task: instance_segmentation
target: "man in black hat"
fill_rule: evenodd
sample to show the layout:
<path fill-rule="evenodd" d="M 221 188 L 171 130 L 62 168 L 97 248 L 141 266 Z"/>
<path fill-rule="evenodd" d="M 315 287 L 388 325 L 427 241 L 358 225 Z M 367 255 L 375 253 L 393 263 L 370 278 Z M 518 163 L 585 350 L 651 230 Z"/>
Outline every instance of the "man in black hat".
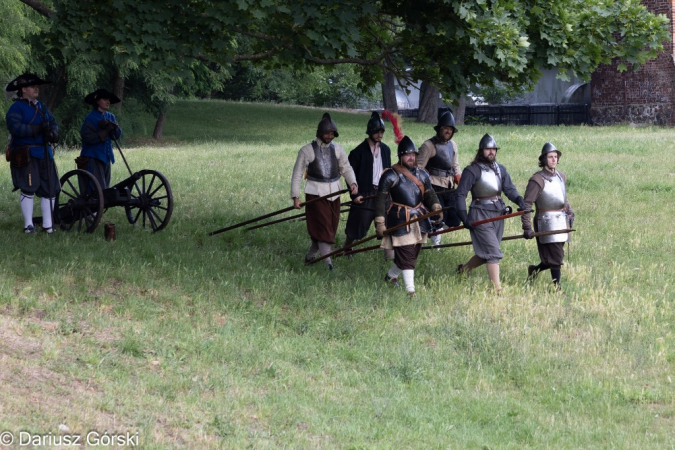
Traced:
<path fill-rule="evenodd" d="M 377 192 L 379 181 L 383 171 L 391 167 L 391 159 L 390 148 L 382 142 L 383 135 L 385 131 L 385 125 L 378 112 L 373 112 L 367 124 L 366 134 L 369 136 L 358 146 L 350 152 L 348 159 L 355 173 L 359 191 L 357 195 L 353 196 L 353 203 L 350 209 L 345 229 L 346 238 L 345 247 L 353 242 L 366 236 L 375 216 L 375 197 L 363 201 L 364 197 L 374 196 Z M 392 250 L 385 250 L 385 259 L 393 259 L 394 255 Z"/>
<path fill-rule="evenodd" d="M 524 234 L 527 239 L 532 239 L 534 232 L 551 231 L 571 228 L 574 220 L 574 213 L 567 199 L 566 175 L 558 171 L 557 167 L 562 153 L 551 142 L 545 142 L 538 160 L 541 170 L 535 173 L 528 182 L 524 197 L 526 211 L 521 218 Z M 556 289 L 560 289 L 561 272 L 564 256 L 564 244 L 569 238 L 569 232 L 547 236 L 537 237 L 537 246 L 541 262 L 537 265 L 528 265 L 528 279 L 534 280 L 539 272 L 550 269 L 553 282 Z M 537 205 L 534 218 L 534 231 L 532 229 L 530 209 L 533 204 Z"/>
<path fill-rule="evenodd" d="M 428 173 L 416 165 L 417 149 L 414 143 L 409 137 L 405 136 L 398 145 L 399 162 L 383 173 L 379 183 L 376 205 L 375 222 L 377 235 L 383 238 L 381 248 L 394 250 L 394 261 L 384 280 L 398 287 L 398 277 L 402 276 L 407 292 L 411 297 L 415 295 L 414 270 L 421 245 L 427 241 L 427 234 L 432 231 L 431 223 L 428 218 L 400 228 L 384 236 L 385 230 L 407 222 L 430 211 L 438 211 L 442 221 L 443 211 L 434 190 Z M 385 212 L 385 206 L 390 196 L 391 202 Z"/>
<path fill-rule="evenodd" d="M 52 215 L 55 195 L 60 191 L 59 179 L 53 159 L 53 149 L 50 144 L 58 142 L 58 126 L 54 117 L 38 99 L 40 86 L 49 83 L 32 73 L 25 73 L 9 83 L 5 90 L 9 92 L 16 92 L 16 98 L 6 114 L 6 121 L 10 136 L 10 148 L 8 158 L 10 162 L 12 178 L 15 190 L 20 190 L 20 204 L 24 222 L 24 232 L 29 233 L 37 232 L 33 223 L 33 213 L 34 195 L 41 197 L 42 229 L 50 234 L 53 230 Z"/>
<path fill-rule="evenodd" d="M 88 171 L 96 178 L 102 189 L 106 189 L 110 186 L 111 174 L 111 166 L 115 161 L 112 143 L 112 139 L 118 140 L 123 132 L 117 123 L 115 115 L 109 112 L 110 105 L 119 103 L 120 99 L 113 93 L 105 89 L 100 88 L 85 97 L 85 103 L 92 105 L 93 109 L 86 117 L 81 127 L 82 149 L 77 162 L 78 167 Z"/>
<path fill-rule="evenodd" d="M 300 191 L 303 175 L 306 171 L 305 200 L 307 201 L 343 190 L 339 178 L 343 176 L 350 187 L 351 195 L 357 195 L 358 188 L 353 170 L 349 163 L 348 158 L 342 146 L 332 141 L 339 136 L 337 126 L 328 113 L 325 113 L 319 123 L 316 134 L 316 139 L 300 149 L 293 171 L 291 183 L 291 196 L 294 208 L 301 209 Z M 305 262 L 314 259 L 318 251 L 322 255 L 329 253 L 334 242 L 340 215 L 340 195 L 306 205 L 306 217 L 307 229 L 311 239 L 311 244 L 305 256 Z M 331 258 L 326 258 L 325 261 L 329 269 L 333 269 Z"/>
<path fill-rule="evenodd" d="M 444 210 L 444 221 L 435 221 L 435 230 L 440 230 L 444 224 L 450 227 L 458 226 L 460 222 L 455 210 L 456 196 L 454 192 L 446 192 L 457 187 L 461 178 L 461 170 L 458 160 L 458 151 L 457 144 L 451 139 L 457 131 L 454 117 L 450 111 L 446 111 L 440 117 L 437 124 L 434 128 L 436 135 L 424 142 L 420 148 L 417 160 L 417 165 L 429 173 L 432 185 Z M 433 245 L 441 245 L 441 235 L 430 237 Z"/>
<path fill-rule="evenodd" d="M 504 226 L 503 220 L 483 224 L 475 227 L 470 225 L 474 222 L 506 214 L 506 206 L 501 196 L 502 192 L 522 209 L 526 209 L 523 197 L 518 192 L 504 166 L 497 163 L 496 158 L 498 147 L 494 139 L 486 133 L 480 141 L 477 153 L 472 163 L 464 169 L 463 175 L 457 189 L 457 213 L 465 228 L 470 230 L 473 246 L 475 253 L 467 263 L 458 265 L 457 272 L 461 274 L 468 273 L 473 269 L 487 263 L 487 270 L 496 292 L 500 294 L 501 290 L 499 263 L 503 256 L 500 247 L 500 243 L 503 236 Z M 466 199 L 470 190 L 472 195 L 472 200 L 468 216 L 466 209 Z"/>

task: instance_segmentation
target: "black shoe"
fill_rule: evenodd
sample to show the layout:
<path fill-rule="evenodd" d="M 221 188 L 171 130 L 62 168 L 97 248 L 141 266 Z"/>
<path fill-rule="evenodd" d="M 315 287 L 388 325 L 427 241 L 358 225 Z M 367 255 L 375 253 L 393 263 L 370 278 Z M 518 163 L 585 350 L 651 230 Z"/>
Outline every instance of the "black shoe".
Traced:
<path fill-rule="evenodd" d="M 465 274 L 464 267 L 464 265 L 463 264 L 459 264 L 457 267 L 456 272 L 457 275 L 461 275 Z"/>
<path fill-rule="evenodd" d="M 332 263 L 327 265 L 329 266 L 328 267 L 329 271 L 333 271 L 334 269 L 334 267 Z"/>
<path fill-rule="evenodd" d="M 401 287 L 398 282 L 398 278 L 394 278 L 390 277 L 387 273 L 387 275 L 385 275 L 384 280 L 386 282 L 393 285 L 394 287 L 399 288 Z"/>
<path fill-rule="evenodd" d="M 32 225 L 28 225 L 28 226 L 24 228 L 24 233 L 29 234 L 33 234 L 38 232 L 36 228 Z"/>
<path fill-rule="evenodd" d="M 529 281 L 535 281 L 539 273 L 538 266 L 539 265 L 529 265 L 528 268 L 528 275 L 527 280 Z"/>

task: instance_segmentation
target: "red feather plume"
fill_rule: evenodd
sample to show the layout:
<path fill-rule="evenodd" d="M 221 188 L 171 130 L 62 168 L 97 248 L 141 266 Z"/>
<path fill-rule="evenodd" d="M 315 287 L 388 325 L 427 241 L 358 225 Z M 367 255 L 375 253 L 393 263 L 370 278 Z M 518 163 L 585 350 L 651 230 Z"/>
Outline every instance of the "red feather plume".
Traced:
<path fill-rule="evenodd" d="M 393 129 L 395 136 L 394 142 L 398 145 L 405 135 L 403 134 L 400 122 L 400 117 L 397 113 L 393 113 L 385 109 L 382 113 L 382 117 L 388 119 L 392 123 Z"/>

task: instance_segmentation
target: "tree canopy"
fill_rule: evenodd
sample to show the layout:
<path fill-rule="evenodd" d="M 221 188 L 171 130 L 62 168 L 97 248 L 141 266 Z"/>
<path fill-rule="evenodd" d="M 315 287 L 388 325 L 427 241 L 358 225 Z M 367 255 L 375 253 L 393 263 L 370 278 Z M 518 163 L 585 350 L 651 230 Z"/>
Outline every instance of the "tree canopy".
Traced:
<path fill-rule="evenodd" d="M 471 86 L 504 83 L 516 87 L 530 86 L 540 78 L 542 68 L 557 68 L 564 79 L 569 72 L 580 78 L 588 78 L 599 64 L 621 59 L 620 70 L 639 65 L 656 56 L 668 35 L 667 18 L 650 13 L 638 0 L 392 0 L 384 2 L 377 0 L 102 0 L 95 2 L 72 0 L 13 0 L 3 6 L 16 14 L 18 2 L 22 2 L 48 19 L 51 26 L 40 29 L 32 57 L 38 60 L 46 55 L 53 65 L 63 67 L 71 84 L 79 78 L 89 89 L 111 65 L 118 76 L 125 77 L 140 70 L 149 90 L 166 100 L 176 85 L 192 86 L 200 77 L 194 74 L 206 67 L 227 76 L 234 62 L 249 61 L 264 69 L 312 70 L 315 66 L 349 63 L 360 65 L 363 86 L 373 86 L 390 70 L 399 79 L 422 80 L 438 88 L 449 98 L 456 98 Z M 0 38 L 23 42 L 32 28 L 21 31 L 13 24 L 0 30 Z M 5 63 L 0 70 L 25 65 L 18 54 L 13 67 Z M 0 65 L 7 57 L 0 52 Z"/>

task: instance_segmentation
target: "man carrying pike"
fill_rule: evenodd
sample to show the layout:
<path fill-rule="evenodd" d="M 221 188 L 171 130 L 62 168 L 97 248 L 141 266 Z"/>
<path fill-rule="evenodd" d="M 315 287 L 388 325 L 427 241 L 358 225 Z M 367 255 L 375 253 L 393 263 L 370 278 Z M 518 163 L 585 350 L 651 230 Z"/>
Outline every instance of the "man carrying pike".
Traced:
<path fill-rule="evenodd" d="M 458 265 L 457 274 L 465 274 L 482 265 L 487 263 L 487 270 L 496 292 L 501 293 L 501 286 L 499 274 L 499 262 L 503 255 L 500 248 L 500 243 L 503 236 L 504 226 L 503 219 L 474 227 L 470 224 L 482 220 L 496 217 L 505 214 L 506 206 L 501 196 L 502 192 L 521 209 L 525 209 L 525 203 L 513 183 L 505 167 L 496 161 L 496 155 L 499 148 L 492 136 L 486 133 L 480 141 L 477 153 L 472 163 L 464 169 L 462 178 L 457 189 L 457 213 L 465 228 L 470 230 L 473 247 L 475 253 L 467 263 Z M 470 190 L 473 197 L 468 215 L 466 209 L 466 198 Z"/>
<path fill-rule="evenodd" d="M 456 196 L 454 192 L 446 192 L 459 184 L 462 172 L 458 160 L 458 150 L 456 142 L 452 141 L 452 137 L 457 131 L 454 117 L 449 110 L 442 114 L 434 128 L 436 135 L 424 142 L 420 148 L 417 163 L 418 167 L 423 168 L 429 173 L 432 185 L 444 210 L 444 221 L 435 221 L 437 229 L 441 229 L 444 223 L 449 227 L 457 226 L 460 222 L 455 210 Z M 441 234 L 430 237 L 433 245 L 441 245 Z"/>
<path fill-rule="evenodd" d="M 350 209 L 345 229 L 346 238 L 345 246 L 349 246 L 353 242 L 365 237 L 375 217 L 375 205 L 376 201 L 374 197 L 364 201 L 364 197 L 374 196 L 377 192 L 380 178 L 383 171 L 391 167 L 391 155 L 390 148 L 382 142 L 383 135 L 385 131 L 385 125 L 378 112 L 373 112 L 367 124 L 366 134 L 369 136 L 349 154 L 349 162 L 354 171 L 359 189 L 359 193 L 353 197 L 353 203 Z M 385 250 L 385 259 L 390 260 L 394 258 L 393 250 Z"/>
<path fill-rule="evenodd" d="M 318 125 L 315 140 L 301 148 L 298 154 L 293 171 L 291 183 L 291 196 L 295 209 L 301 209 L 300 191 L 303 175 L 306 171 L 305 200 L 309 201 L 341 190 L 340 176 L 343 176 L 350 187 L 351 195 L 358 195 L 358 188 L 353 170 L 349 163 L 347 156 L 342 146 L 332 141 L 339 136 L 337 126 L 328 113 L 325 113 Z M 317 251 L 322 255 L 330 253 L 339 222 L 340 210 L 340 195 L 325 199 L 306 205 L 306 217 L 307 229 L 311 239 L 311 244 L 305 256 L 305 262 L 310 261 L 315 258 Z M 329 269 L 333 269 L 331 258 L 326 258 L 325 261 Z"/>
<path fill-rule="evenodd" d="M 380 179 L 375 210 L 376 234 L 383 239 L 382 248 L 394 250 L 394 262 L 384 279 L 398 287 L 398 277 L 402 275 L 406 290 L 411 297 L 415 296 L 414 271 L 421 245 L 427 241 L 427 234 L 432 231 L 431 223 L 428 218 L 400 228 L 387 235 L 383 234 L 386 229 L 408 222 L 416 217 L 424 215 L 431 211 L 438 211 L 442 221 L 442 208 L 432 187 L 429 175 L 425 170 L 416 166 L 417 149 L 414 143 L 409 137 L 405 136 L 398 145 L 399 162 L 390 169 L 385 170 Z M 385 213 L 385 206 L 389 197 L 391 201 Z"/>
<path fill-rule="evenodd" d="M 538 160 L 541 170 L 535 173 L 528 182 L 524 195 L 525 207 L 525 212 L 521 218 L 525 239 L 532 239 L 533 233 L 571 228 L 574 220 L 574 213 L 567 199 L 566 175 L 556 169 L 562 153 L 551 142 L 545 142 Z M 537 246 L 541 262 L 537 265 L 528 265 L 528 280 L 534 280 L 541 271 L 550 269 L 555 290 L 560 290 L 561 270 L 564 257 L 564 244 L 569 238 L 569 232 L 547 236 L 537 237 Z M 536 213 L 534 217 L 534 232 L 531 225 L 530 208 L 536 204 Z"/>

